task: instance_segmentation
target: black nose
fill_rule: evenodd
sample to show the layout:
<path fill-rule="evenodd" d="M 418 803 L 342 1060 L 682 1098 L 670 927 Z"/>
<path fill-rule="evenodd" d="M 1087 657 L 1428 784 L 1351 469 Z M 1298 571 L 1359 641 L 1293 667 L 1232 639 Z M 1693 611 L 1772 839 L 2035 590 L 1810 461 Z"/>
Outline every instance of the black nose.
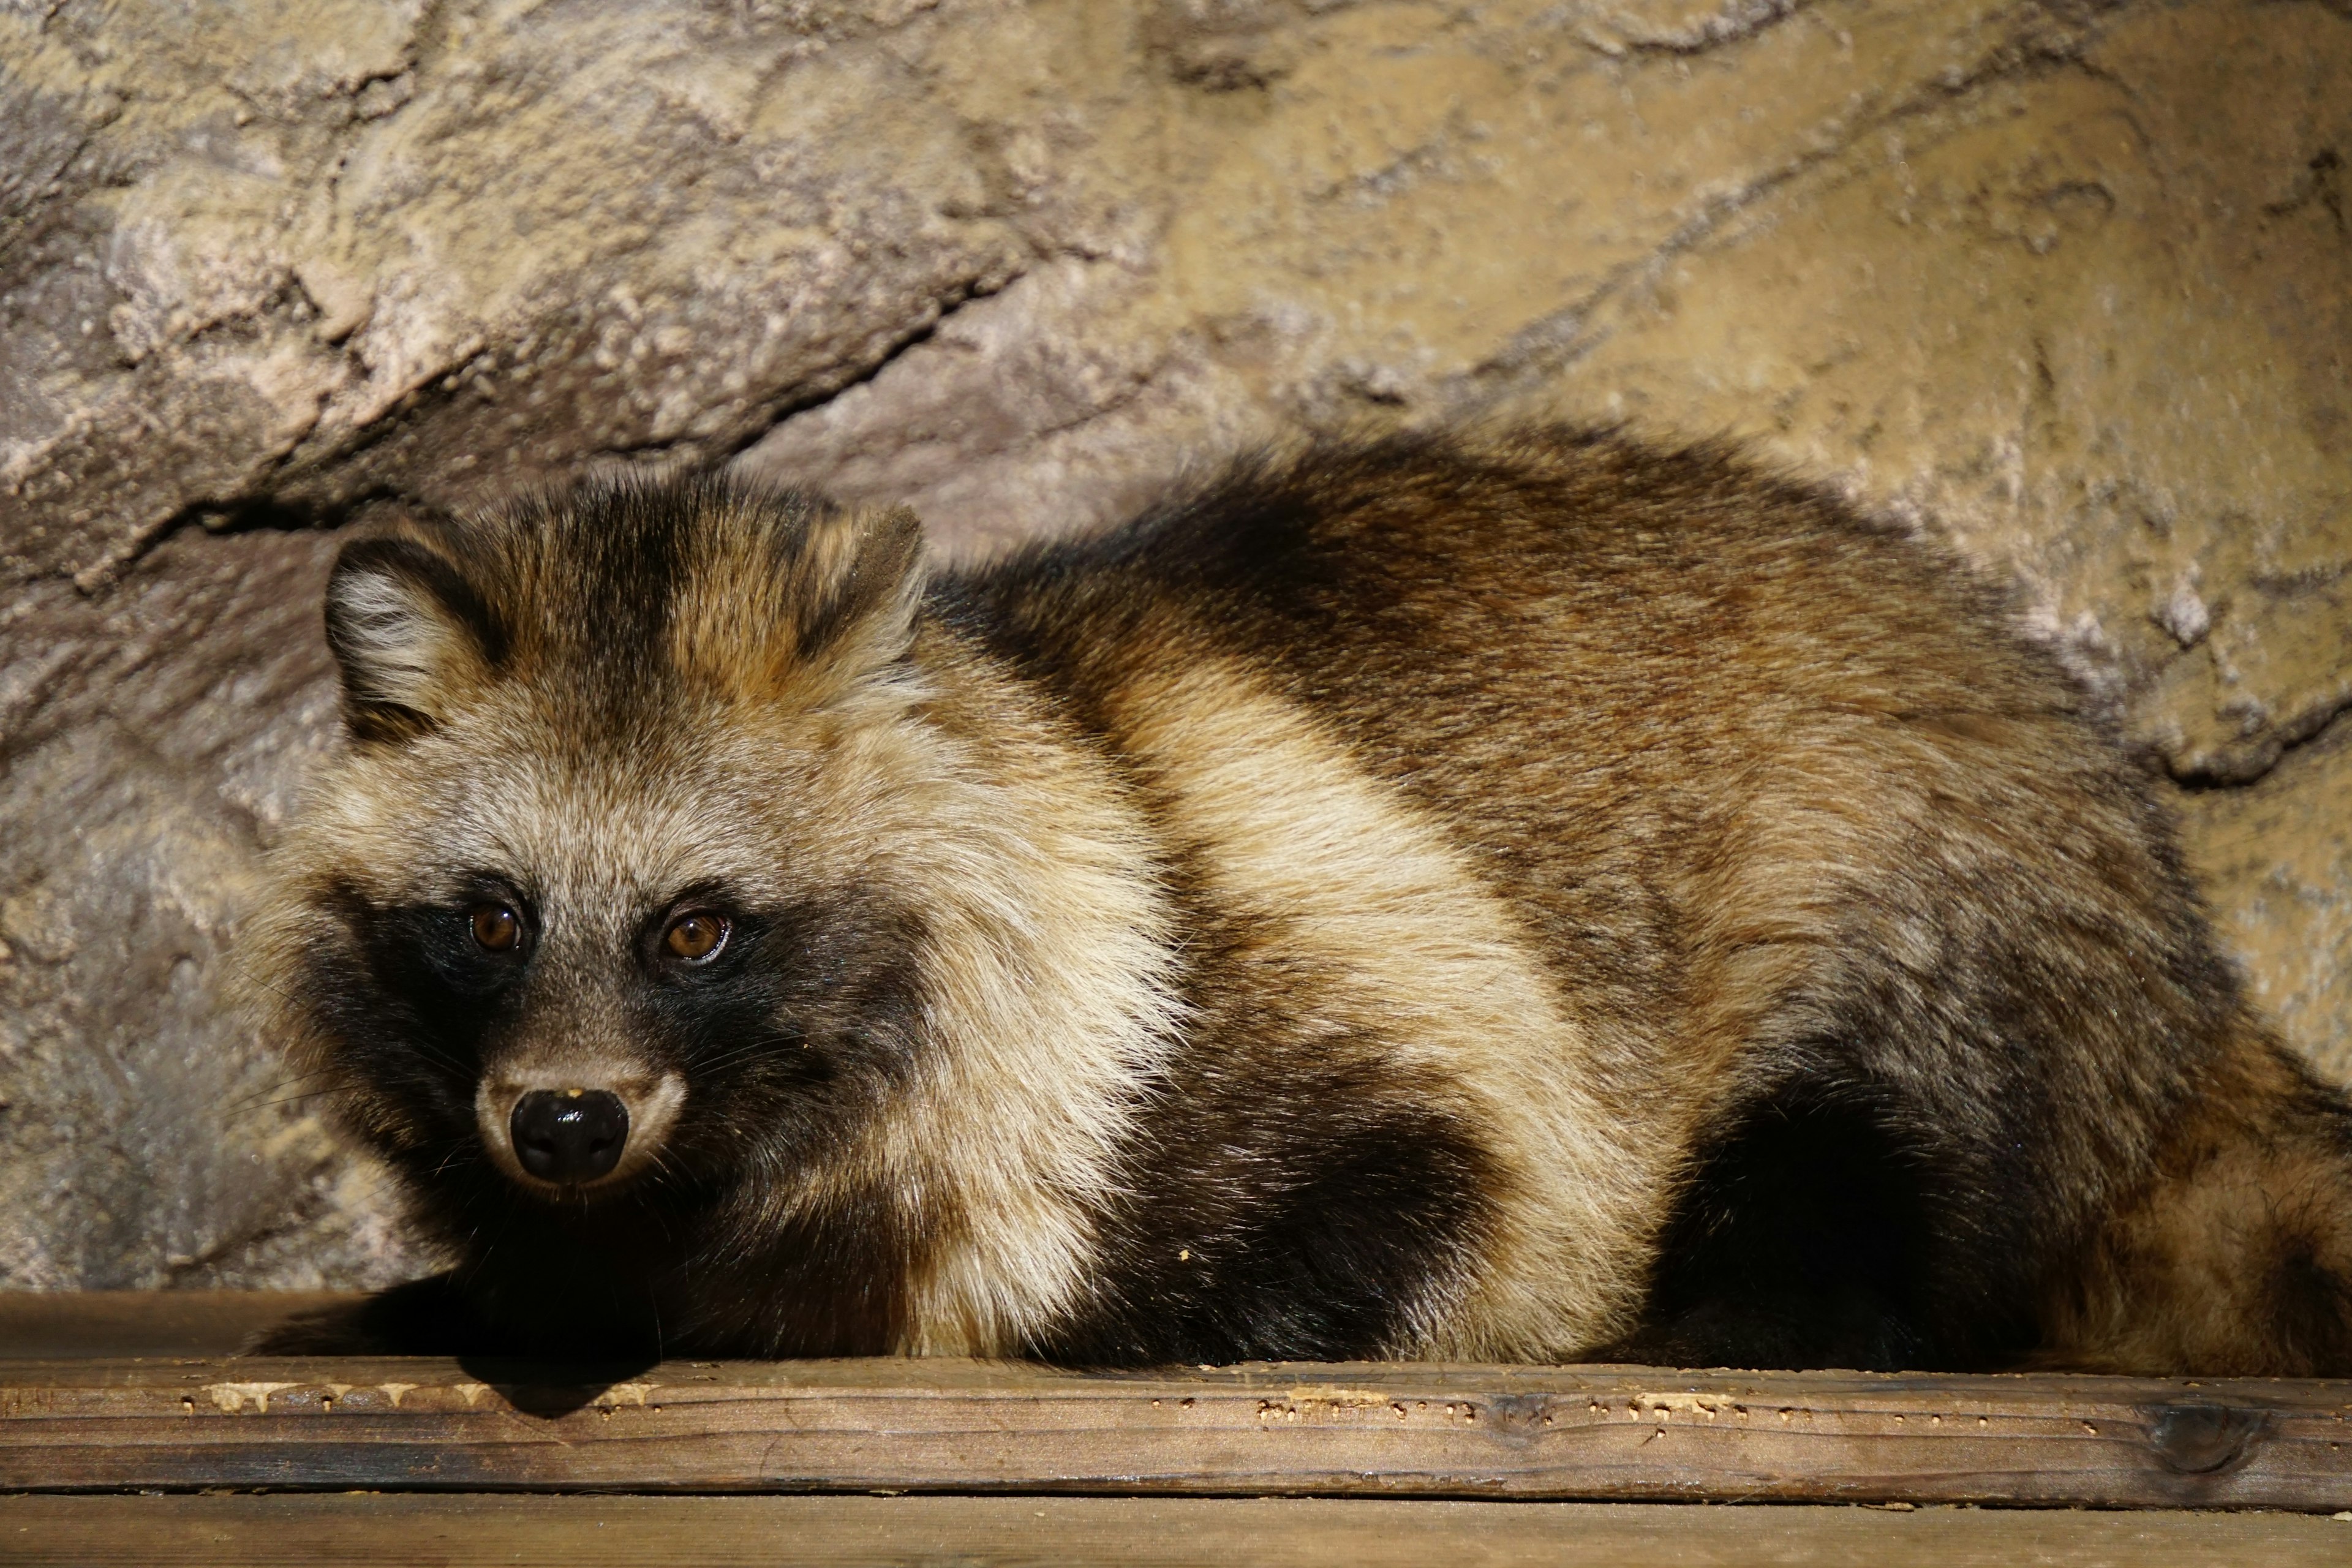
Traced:
<path fill-rule="evenodd" d="M 627 1137 L 629 1115 L 620 1097 L 604 1089 L 573 1089 L 529 1091 L 516 1102 L 509 1124 L 517 1159 L 528 1173 L 543 1180 L 568 1184 L 593 1180 L 607 1173 L 616 1165 Z"/>

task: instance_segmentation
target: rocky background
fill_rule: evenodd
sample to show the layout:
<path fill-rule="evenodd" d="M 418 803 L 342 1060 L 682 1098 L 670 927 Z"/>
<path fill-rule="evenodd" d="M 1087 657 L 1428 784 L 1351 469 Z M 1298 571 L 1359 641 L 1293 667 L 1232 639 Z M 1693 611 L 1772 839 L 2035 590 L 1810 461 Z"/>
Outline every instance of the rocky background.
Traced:
<path fill-rule="evenodd" d="M 1104 521 L 1178 470 L 1271 432 L 1537 412 L 1740 437 L 1790 466 L 1949 532 L 1986 569 L 2022 583 L 2037 618 L 2167 768 L 2221 926 L 2284 1030 L 2326 1071 L 2352 1078 L 2352 7 L 2343 0 L 1994 4 L 1980 0 L 1523 0 L 1448 5 L 1310 0 L 0 0 L 0 1286 L 373 1285 L 414 1270 L 376 1174 L 338 1151 L 308 1094 L 222 1006 L 223 955 L 309 759 L 336 742 L 315 597 L 340 527 L 454 509 L 597 466 L 711 460 L 918 507 L 950 553 Z"/>

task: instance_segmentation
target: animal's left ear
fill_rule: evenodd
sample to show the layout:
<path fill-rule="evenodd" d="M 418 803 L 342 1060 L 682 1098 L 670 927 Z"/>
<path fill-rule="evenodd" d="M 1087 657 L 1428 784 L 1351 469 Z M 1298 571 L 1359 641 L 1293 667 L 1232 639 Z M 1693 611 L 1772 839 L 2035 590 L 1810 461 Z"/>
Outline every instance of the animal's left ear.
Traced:
<path fill-rule="evenodd" d="M 894 660 L 908 644 L 923 589 L 923 538 L 920 521 L 909 509 L 864 510 L 822 507 L 812 515 L 793 576 L 792 654 L 804 667 L 848 664 L 866 669 Z"/>

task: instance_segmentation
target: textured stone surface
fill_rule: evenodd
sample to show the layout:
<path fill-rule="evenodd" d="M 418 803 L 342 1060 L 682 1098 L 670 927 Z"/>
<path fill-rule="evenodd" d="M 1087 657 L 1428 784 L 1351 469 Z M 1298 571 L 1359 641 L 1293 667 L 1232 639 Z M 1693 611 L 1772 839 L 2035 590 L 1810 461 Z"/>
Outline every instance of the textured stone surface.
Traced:
<path fill-rule="evenodd" d="M 16 504 L 5 563 L 95 580 L 179 518 L 258 503 L 330 510 L 383 493 L 447 506 L 560 475 L 588 454 L 720 455 L 770 425 L 780 408 L 849 381 L 960 300 L 1002 285 L 1025 249 L 992 205 L 961 127 L 922 89 L 923 59 L 971 6 L 593 4 L 465 6 L 341 0 L 190 5 L 149 4 L 19 7 L 5 16 L 13 121 L 34 147 L 9 198 L 24 207 L 6 262 L 9 412 L 0 428 L 0 482 Z"/>
<path fill-rule="evenodd" d="M 2186 803 L 2186 836 L 2192 863 L 2208 886 L 2223 941 L 2249 959 L 2253 993 L 2290 1038 L 2299 1042 L 2340 1083 L 2352 1079 L 2352 727 L 2338 722 L 2317 742 L 2288 754 L 2274 771 L 2247 787 L 2202 791 Z"/>
<path fill-rule="evenodd" d="M 2221 925 L 2292 1039 L 2352 1079 L 2352 773 L 2337 714 L 2352 693 L 2352 12 L 2335 3 L 1993 4 L 1989 0 L 1544 0 L 1457 6 L 1320 0 L 714 1 L 19 0 L 0 9 L 0 1285 L 355 1282 L 408 1268 L 374 1187 L 220 1002 L 221 953 L 307 759 L 332 737 L 314 601 L 334 525 L 461 507 L 597 465 L 711 460 L 919 509 L 950 552 L 1102 522 L 1186 466 L 1282 430 L 1543 413 L 1739 437 L 1794 468 L 1943 529 L 2003 578 L 2170 771 Z"/>
<path fill-rule="evenodd" d="M 226 939 L 254 891 L 258 846 L 287 814 L 302 762 L 332 736 L 334 695 L 314 611 L 333 542 L 324 535 L 262 534 L 229 540 L 173 539 L 111 594 L 94 599 L 54 580 L 21 591 L 0 625 L 0 1281 L 16 1286 L 115 1288 L 205 1283 L 303 1285 L 396 1277 L 403 1261 L 369 1172 L 339 1152 L 306 1091 L 232 1016 L 223 994 Z"/>

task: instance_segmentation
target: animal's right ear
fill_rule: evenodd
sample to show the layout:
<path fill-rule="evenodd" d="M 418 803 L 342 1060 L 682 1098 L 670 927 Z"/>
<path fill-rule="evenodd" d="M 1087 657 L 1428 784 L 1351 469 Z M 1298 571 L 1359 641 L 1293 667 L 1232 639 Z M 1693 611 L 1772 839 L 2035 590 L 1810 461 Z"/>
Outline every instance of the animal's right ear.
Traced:
<path fill-rule="evenodd" d="M 381 537 L 355 542 L 343 548 L 328 583 L 325 603 L 326 636 L 341 673 L 347 719 L 355 736 L 370 740 L 400 740 L 420 733 L 444 721 L 461 695 L 487 680 L 503 651 L 499 627 L 479 595 L 447 557 L 412 537 Z"/>

